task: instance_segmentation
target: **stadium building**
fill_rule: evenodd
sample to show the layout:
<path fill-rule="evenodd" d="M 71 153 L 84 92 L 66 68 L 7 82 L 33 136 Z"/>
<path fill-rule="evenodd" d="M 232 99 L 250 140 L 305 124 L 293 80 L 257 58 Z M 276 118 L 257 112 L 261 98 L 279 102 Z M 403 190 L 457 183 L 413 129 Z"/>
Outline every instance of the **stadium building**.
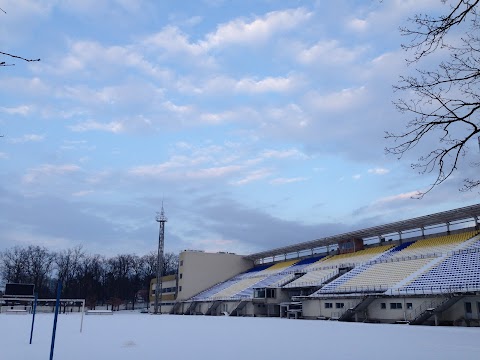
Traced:
<path fill-rule="evenodd" d="M 478 326 L 480 321 L 480 231 L 479 226 L 480 204 L 323 238 L 244 256 L 230 253 L 210 253 L 188 250 L 182 251 L 179 256 L 179 270 L 169 289 L 175 288 L 175 295 L 163 312 L 194 315 L 261 316 L 371 322 Z M 152 281 L 151 294 L 155 286 Z"/>

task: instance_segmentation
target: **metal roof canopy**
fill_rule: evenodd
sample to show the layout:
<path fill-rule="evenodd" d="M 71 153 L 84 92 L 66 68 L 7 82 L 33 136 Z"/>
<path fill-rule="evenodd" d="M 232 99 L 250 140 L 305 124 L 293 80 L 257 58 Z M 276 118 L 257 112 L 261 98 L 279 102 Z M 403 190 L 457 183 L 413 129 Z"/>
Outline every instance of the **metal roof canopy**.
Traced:
<path fill-rule="evenodd" d="M 339 240 L 355 238 L 365 238 L 376 237 L 389 234 L 405 232 L 409 230 L 419 229 L 468 219 L 477 219 L 480 214 L 480 204 L 469 206 L 428 215 L 378 226 L 368 228 L 304 242 L 298 244 L 282 247 L 266 251 L 255 253 L 244 257 L 251 260 L 256 260 L 303 251 L 309 250 L 321 247 L 337 244 Z"/>

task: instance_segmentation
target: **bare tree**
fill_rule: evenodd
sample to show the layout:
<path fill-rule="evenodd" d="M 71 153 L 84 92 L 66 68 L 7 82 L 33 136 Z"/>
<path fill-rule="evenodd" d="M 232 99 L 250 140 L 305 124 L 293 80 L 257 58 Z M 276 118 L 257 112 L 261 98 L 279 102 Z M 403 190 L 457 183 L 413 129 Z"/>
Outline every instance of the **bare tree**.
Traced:
<path fill-rule="evenodd" d="M 79 292 L 80 288 L 79 283 L 81 279 L 82 269 L 86 255 L 81 245 L 74 248 L 62 251 L 57 254 L 56 253 L 55 262 L 58 274 L 58 278 L 63 282 L 63 292 L 64 296 L 74 298 L 80 296 Z"/>
<path fill-rule="evenodd" d="M 0 274 L 3 279 L 8 282 L 17 283 L 22 283 L 27 281 L 27 276 L 26 269 L 25 265 L 27 262 L 28 257 L 26 249 L 18 246 L 16 246 L 11 249 L 6 250 L 0 254 Z"/>
<path fill-rule="evenodd" d="M 50 252 L 46 247 L 36 246 L 31 245 L 26 248 L 27 256 L 27 262 L 23 265 L 26 267 L 26 271 L 28 278 L 28 282 L 34 283 L 36 291 L 39 293 L 39 296 L 43 296 L 51 293 L 51 290 L 49 281 L 52 277 L 52 273 L 55 256 L 55 254 Z"/>
<path fill-rule="evenodd" d="M 479 15 L 480 0 L 442 0 L 447 10 L 445 14 L 434 16 L 420 14 L 409 20 L 412 27 L 401 28 L 401 33 L 411 39 L 410 43 L 403 45 L 404 49 L 414 55 L 407 61 L 411 64 L 419 64 L 422 59 L 431 58 L 434 53 L 447 53 L 447 59 L 441 62 L 432 70 L 417 69 L 415 76 L 401 76 L 400 84 L 394 88 L 406 95 L 394 104 L 400 112 L 412 116 L 404 132 L 399 134 L 387 132 L 385 137 L 394 141 L 394 146 L 386 148 L 386 152 L 401 157 L 421 144 L 426 146 L 430 142 L 435 143 L 411 166 L 422 174 L 434 173 L 437 177 L 427 190 L 417 194 L 419 199 L 449 178 L 466 158 L 473 145 L 477 151 L 480 141 L 480 21 Z M 459 190 L 470 190 L 480 185 L 480 179 L 465 178 L 463 187 Z M 469 164 L 478 167 L 479 161 Z"/>
<path fill-rule="evenodd" d="M 5 52 L 0 51 L 0 55 L 10 58 L 22 60 L 28 62 L 37 62 L 41 60 L 39 59 L 31 59 L 20 56 Z M 8 63 L 5 61 L 0 61 L 0 66 L 13 66 L 16 64 L 12 63 Z M 1 8 L 0 7 L 0 11 L 6 14 L 6 11 Z"/>

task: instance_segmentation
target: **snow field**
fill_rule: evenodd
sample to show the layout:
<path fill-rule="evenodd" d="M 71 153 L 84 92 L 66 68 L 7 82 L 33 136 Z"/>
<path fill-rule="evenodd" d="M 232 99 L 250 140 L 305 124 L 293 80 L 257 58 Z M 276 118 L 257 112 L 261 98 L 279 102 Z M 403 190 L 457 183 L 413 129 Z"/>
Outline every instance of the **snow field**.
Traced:
<path fill-rule="evenodd" d="M 168 315 L 157 316 L 130 312 L 132 313 L 116 313 L 112 316 L 90 315 L 84 317 L 83 332 L 80 333 L 80 314 L 60 314 L 58 319 L 54 359 L 71 360 L 113 359 L 118 360 L 170 358 L 185 359 L 239 359 L 312 359 L 324 358 L 338 360 L 381 358 L 390 360 L 419 359 L 449 360 L 454 359 L 478 359 L 480 351 L 480 328 L 441 327 L 348 323 L 328 321 L 296 320 L 273 318 L 244 318 Z M 31 315 L 10 315 L 0 314 L 0 359 L 33 360 L 48 359 L 53 325 L 53 314 L 37 314 L 32 345 L 29 345 Z"/>

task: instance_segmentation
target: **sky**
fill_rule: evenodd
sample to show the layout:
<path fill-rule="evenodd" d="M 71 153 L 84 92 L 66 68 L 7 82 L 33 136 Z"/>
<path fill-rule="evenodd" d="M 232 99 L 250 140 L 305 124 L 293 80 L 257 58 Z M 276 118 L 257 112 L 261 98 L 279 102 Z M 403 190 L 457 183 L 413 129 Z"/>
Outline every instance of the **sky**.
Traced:
<path fill-rule="evenodd" d="M 88 252 L 112 256 L 124 253 L 145 254 L 157 248 L 158 226 L 154 217 L 163 205 L 166 212 L 165 251 L 176 252 L 186 249 L 233 252 L 245 254 L 478 203 L 478 192 L 458 192 L 463 178 L 476 170 L 465 163 L 452 178 L 420 200 L 411 197 L 429 188 L 435 174 L 420 174 L 410 166 L 432 142 L 398 160 L 383 150 L 394 144 L 384 139 L 385 131 L 400 132 L 411 118 L 396 111 L 392 102 L 403 95 L 392 91 L 400 76 L 415 72 L 415 66 L 407 66 L 401 44 L 407 41 L 398 30 L 413 14 L 443 12 L 446 6 L 439 0 L 341 0 L 333 1 L 269 0 L 199 0 L 171 1 L 137 0 L 0 0 L 0 51 L 42 61 L 29 63 L 1 56 L 0 60 L 15 66 L 0 67 L 0 251 L 14 246 L 39 245 L 56 251 L 81 245 Z M 418 66 L 429 66 L 440 60 L 438 55 Z"/>

